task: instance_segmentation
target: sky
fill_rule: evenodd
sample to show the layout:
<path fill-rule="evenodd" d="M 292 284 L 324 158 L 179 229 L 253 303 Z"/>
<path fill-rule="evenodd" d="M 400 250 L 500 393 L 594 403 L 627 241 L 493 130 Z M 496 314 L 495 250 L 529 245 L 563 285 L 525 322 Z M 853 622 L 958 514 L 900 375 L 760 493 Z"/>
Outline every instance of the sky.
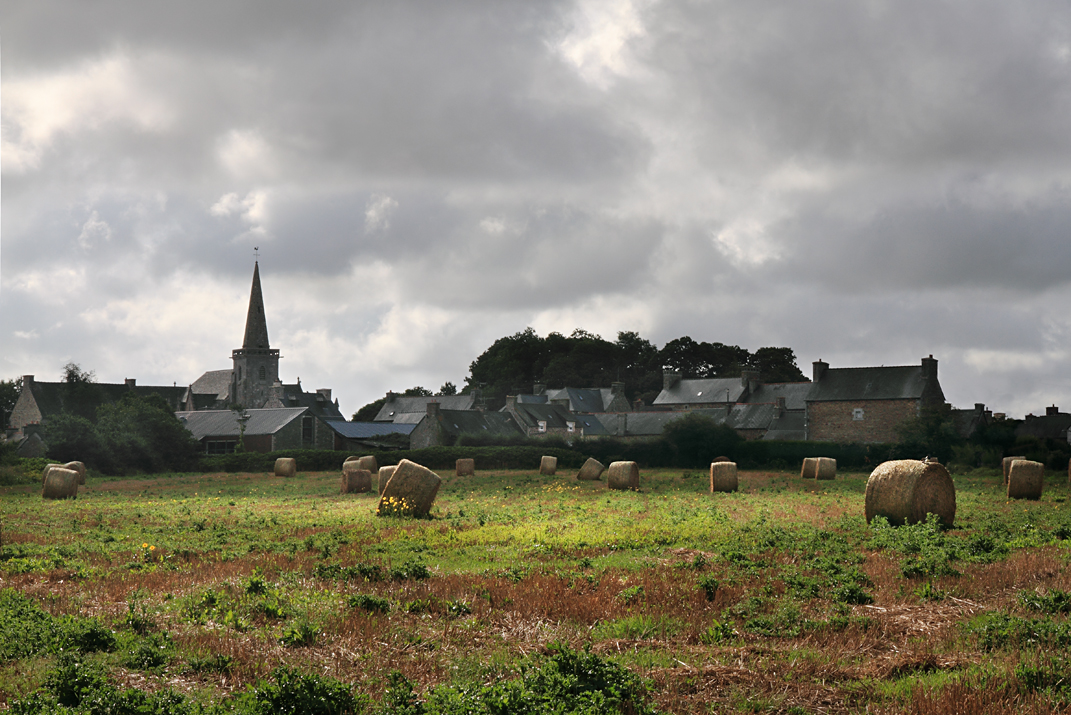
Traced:
<path fill-rule="evenodd" d="M 331 387 L 345 415 L 390 390 L 464 383 L 469 364 L 496 339 L 531 326 L 542 335 L 581 328 L 613 340 L 619 331 L 635 331 L 659 345 L 683 335 L 747 347 L 791 346 L 805 375 L 819 358 L 836 367 L 916 364 L 928 354 L 937 358 L 946 399 L 959 408 L 982 402 L 1013 417 L 1071 403 L 1071 6 L 1062 2 L 803 0 L 788 3 L 656 1 L 388 2 L 6 0 L 0 7 L 0 376 L 58 380 L 68 360 L 96 373 L 98 381 L 188 385 L 205 371 L 227 368 L 242 336 L 257 246 L 271 343 L 282 352 L 281 377 L 311 389 Z"/>

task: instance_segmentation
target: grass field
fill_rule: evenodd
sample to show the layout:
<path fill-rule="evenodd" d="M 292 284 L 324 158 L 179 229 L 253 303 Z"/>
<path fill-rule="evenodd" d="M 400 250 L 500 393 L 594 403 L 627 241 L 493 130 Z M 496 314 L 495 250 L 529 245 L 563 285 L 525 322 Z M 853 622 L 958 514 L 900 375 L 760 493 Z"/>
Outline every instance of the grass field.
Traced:
<path fill-rule="evenodd" d="M 510 470 L 460 478 L 447 473 L 430 520 L 376 518 L 374 494 L 339 495 L 339 473 L 302 473 L 289 480 L 262 474 L 173 475 L 134 479 L 91 478 L 75 501 L 45 502 L 35 486 L 0 490 L 0 702 L 26 713 L 60 705 L 96 712 L 85 694 L 103 682 L 209 707 L 239 709 L 251 693 L 285 692 L 285 676 L 351 691 L 356 707 L 378 712 L 434 712 L 433 704 L 510 682 L 544 683 L 547 662 L 581 657 L 620 676 L 620 666 L 644 681 L 647 696 L 596 712 L 640 712 L 639 706 L 669 713 L 1010 712 L 1063 710 L 1071 700 L 1071 573 L 1068 568 L 1071 516 L 1066 477 L 1052 475 L 1039 502 L 1007 502 L 998 470 L 957 474 L 957 528 L 943 532 L 932 523 L 896 528 L 862 519 L 866 474 L 842 474 L 833 482 L 802 482 L 796 473 L 741 472 L 741 492 L 711 495 L 703 472 L 643 471 L 640 493 L 607 491 L 605 484 Z M 61 685 L 80 673 L 89 685 L 72 695 Z"/>

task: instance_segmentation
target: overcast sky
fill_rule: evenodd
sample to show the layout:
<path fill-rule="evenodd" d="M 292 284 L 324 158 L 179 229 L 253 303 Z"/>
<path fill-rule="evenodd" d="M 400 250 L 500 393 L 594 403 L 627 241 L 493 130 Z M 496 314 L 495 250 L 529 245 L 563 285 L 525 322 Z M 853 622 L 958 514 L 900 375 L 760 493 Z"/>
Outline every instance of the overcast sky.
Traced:
<path fill-rule="evenodd" d="M 243 333 L 255 249 L 258 245 L 271 344 L 281 350 L 283 381 L 333 388 L 346 415 L 390 389 L 464 382 L 469 363 L 497 338 L 532 326 L 541 334 L 583 328 L 612 340 L 620 330 L 636 330 L 659 345 L 682 335 L 744 346 L 792 346 L 805 373 L 819 357 L 835 367 L 912 364 L 933 353 L 947 399 L 960 408 L 979 402 L 1018 417 L 1054 403 L 1071 412 L 1071 6 L 1043 1 L 634 2 L 141 2 L 6 0 L 0 7 L 2 230 L 0 252 L 0 379 L 28 373 L 54 381 L 71 359 L 109 383 L 135 376 L 140 384 L 188 384 L 206 370 L 227 368 Z"/>

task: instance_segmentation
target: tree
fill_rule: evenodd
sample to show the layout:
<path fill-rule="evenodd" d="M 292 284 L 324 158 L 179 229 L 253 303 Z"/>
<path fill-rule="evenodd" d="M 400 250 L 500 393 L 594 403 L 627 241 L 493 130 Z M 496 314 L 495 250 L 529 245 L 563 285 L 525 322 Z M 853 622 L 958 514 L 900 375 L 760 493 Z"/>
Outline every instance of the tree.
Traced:
<path fill-rule="evenodd" d="M 94 371 L 83 371 L 77 363 L 69 362 L 64 366 L 62 380 L 64 384 L 62 408 L 64 412 L 76 415 L 90 421 L 94 420 L 97 408 L 103 401 L 103 396 L 96 383 Z"/>
<path fill-rule="evenodd" d="M 84 417 L 65 412 L 61 412 L 50 417 L 45 423 L 42 430 L 42 436 L 47 446 L 48 455 L 58 462 L 81 461 L 96 468 L 101 464 L 102 449 L 99 436 L 93 423 Z"/>
<path fill-rule="evenodd" d="M 10 422 L 10 417 L 14 407 L 17 402 L 22 390 L 22 378 L 20 377 L 13 380 L 0 380 L 0 427 L 6 427 Z"/>
<path fill-rule="evenodd" d="M 685 416 L 668 422 L 663 431 L 663 438 L 673 448 L 676 464 L 683 467 L 702 467 L 709 464 L 716 456 L 732 456 L 742 439 L 732 428 L 698 412 L 689 412 Z"/>
<path fill-rule="evenodd" d="M 102 469 L 117 473 L 140 471 L 152 473 L 166 471 L 185 471 L 195 467 L 199 456 L 199 446 L 193 436 L 175 416 L 167 402 L 157 394 L 142 396 L 132 392 L 124 395 L 118 402 L 101 406 L 98 411 L 97 431 L 104 453 L 102 457 Z"/>
<path fill-rule="evenodd" d="M 429 390 L 421 386 L 417 386 L 406 389 L 402 394 L 402 396 L 428 397 L 433 396 L 433 393 Z"/>
<path fill-rule="evenodd" d="M 917 417 L 905 421 L 896 428 L 903 449 L 918 458 L 929 456 L 937 458 L 941 463 L 948 463 L 952 456 L 952 448 L 963 441 L 957 432 L 949 403 L 923 408 Z"/>
<path fill-rule="evenodd" d="M 453 396 L 457 394 L 457 388 L 455 384 L 447 380 L 442 386 L 437 394 L 437 395 L 442 396 Z"/>
<path fill-rule="evenodd" d="M 764 347 L 757 349 L 748 362 L 748 366 L 758 371 L 763 382 L 771 383 L 784 382 L 805 382 L 810 381 L 798 367 L 793 349 L 785 347 Z"/>

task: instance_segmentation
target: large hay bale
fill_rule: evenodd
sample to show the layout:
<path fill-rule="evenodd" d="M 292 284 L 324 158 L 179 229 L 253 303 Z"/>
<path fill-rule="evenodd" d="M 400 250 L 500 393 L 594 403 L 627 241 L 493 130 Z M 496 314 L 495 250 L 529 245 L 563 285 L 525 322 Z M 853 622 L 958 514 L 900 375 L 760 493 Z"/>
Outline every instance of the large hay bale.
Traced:
<path fill-rule="evenodd" d="M 357 462 L 345 462 L 343 466 L 341 484 L 341 494 L 356 493 L 364 493 L 371 490 L 371 473 L 367 470 L 359 468 Z"/>
<path fill-rule="evenodd" d="M 79 476 L 78 484 L 83 485 L 86 483 L 86 468 L 85 464 L 79 461 L 73 461 L 65 464 L 64 468 L 73 470 L 77 472 Z"/>
<path fill-rule="evenodd" d="M 384 489 L 389 481 L 397 466 L 383 466 L 378 471 L 378 491 L 382 496 Z"/>
<path fill-rule="evenodd" d="M 1024 456 L 1010 456 L 1008 457 L 1004 457 L 1002 461 L 1002 467 L 1004 482 L 1007 485 L 1012 462 L 1016 460 L 1022 460 L 1027 458 Z"/>
<path fill-rule="evenodd" d="M 293 458 L 278 458 L 275 463 L 274 468 L 274 472 L 275 476 L 286 477 L 293 477 L 296 473 L 296 460 Z"/>
<path fill-rule="evenodd" d="M 739 488 L 737 465 L 733 462 L 712 462 L 710 466 L 710 492 L 731 492 L 735 491 Z"/>
<path fill-rule="evenodd" d="M 1007 494 L 1008 498 L 1037 500 L 1041 497 L 1044 477 L 1044 465 L 1039 462 L 1023 459 L 1016 459 L 1011 463 L 1007 487 Z"/>
<path fill-rule="evenodd" d="M 356 460 L 360 468 L 368 470 L 370 472 L 374 473 L 378 472 L 378 466 L 377 461 L 374 455 L 365 455 Z"/>
<path fill-rule="evenodd" d="M 554 476 L 556 473 L 557 461 L 557 457 L 551 456 L 542 456 L 540 466 L 540 475 L 549 476 Z M 1071 464 L 1069 464 L 1069 475 L 1071 475 Z"/>
<path fill-rule="evenodd" d="M 67 465 L 56 463 L 50 463 L 43 468 L 41 475 L 41 480 L 43 484 L 47 477 L 49 470 L 53 468 L 69 468 L 65 466 Z"/>
<path fill-rule="evenodd" d="M 815 479 L 817 474 L 818 458 L 804 458 L 801 471 L 801 479 Z"/>
<path fill-rule="evenodd" d="M 67 469 L 59 465 L 48 468 L 44 481 L 42 495 L 44 499 L 72 499 L 77 497 L 78 481 L 78 474 L 75 470 Z"/>
<path fill-rule="evenodd" d="M 637 463 L 633 461 L 616 461 L 612 462 L 607 472 L 607 485 L 609 489 L 620 490 L 630 490 L 637 491 L 639 488 L 639 471 Z"/>
<path fill-rule="evenodd" d="M 599 480 L 602 474 L 605 470 L 605 466 L 601 463 L 593 458 L 589 458 L 581 468 L 577 475 L 577 480 L 588 480 L 592 481 Z"/>
<path fill-rule="evenodd" d="M 938 463 L 928 463 L 917 460 L 896 460 L 882 463 L 873 471 L 868 480 L 865 493 L 865 516 L 868 524 L 876 515 L 884 516 L 893 525 L 911 524 L 924 521 L 928 513 L 936 514 L 945 526 L 950 527 L 954 524 L 956 508 L 956 495 L 955 486 L 946 468 Z"/>
<path fill-rule="evenodd" d="M 475 473 L 474 459 L 470 458 L 462 458 L 456 460 L 455 470 L 457 476 L 473 476 Z"/>
<path fill-rule="evenodd" d="M 404 458 L 397 466 L 382 492 L 376 514 L 383 515 L 396 514 L 406 516 L 423 517 L 428 516 L 442 481 L 434 471 Z"/>
<path fill-rule="evenodd" d="M 356 461 L 360 459 L 360 457 L 359 456 L 351 455 L 352 456 L 348 456 L 344 461 L 344 464 L 350 462 Z"/>
<path fill-rule="evenodd" d="M 815 478 L 818 480 L 835 480 L 837 468 L 836 460 L 832 458 L 820 457 L 816 459 L 816 471 Z"/>

